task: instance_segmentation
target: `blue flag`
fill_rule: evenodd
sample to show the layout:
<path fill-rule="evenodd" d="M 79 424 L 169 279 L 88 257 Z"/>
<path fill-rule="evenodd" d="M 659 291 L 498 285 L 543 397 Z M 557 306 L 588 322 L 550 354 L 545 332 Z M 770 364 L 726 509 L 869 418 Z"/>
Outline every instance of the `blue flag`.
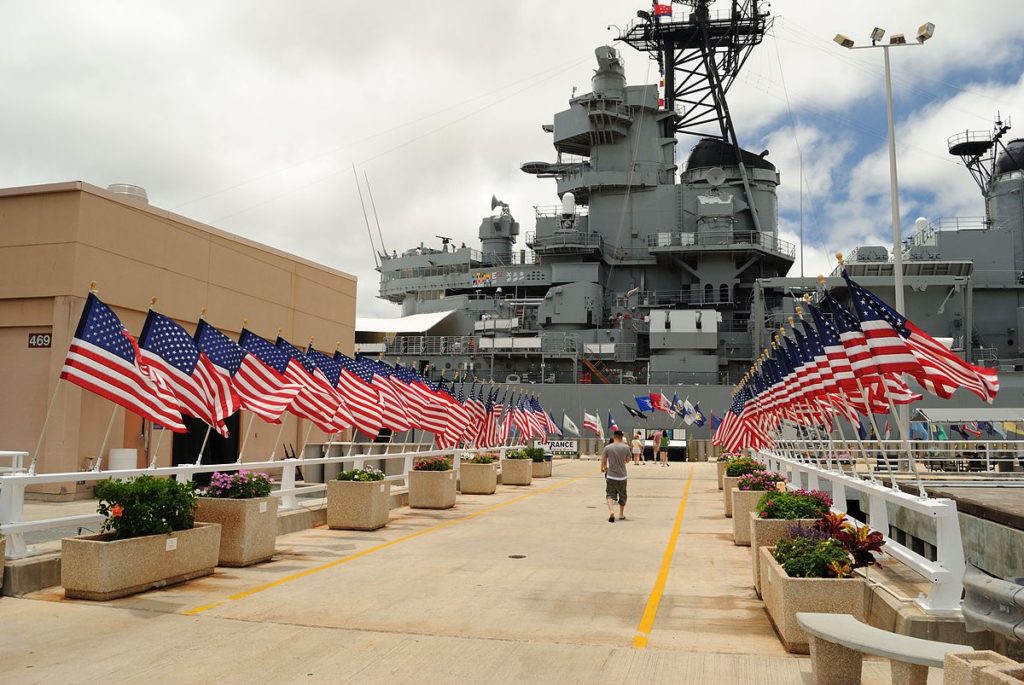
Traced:
<path fill-rule="evenodd" d="M 910 423 L 910 430 L 909 430 L 911 439 L 920 440 L 928 440 L 929 437 L 926 425 L 924 422 L 915 421 Z"/>
<path fill-rule="evenodd" d="M 642 396 L 635 396 L 634 398 L 638 409 L 642 412 L 653 412 L 654 410 L 649 395 Z"/>
<path fill-rule="evenodd" d="M 701 409 L 698 402 L 694 404 L 695 412 L 695 425 L 698 427 L 702 427 L 706 424 L 706 419 Z"/>
<path fill-rule="evenodd" d="M 716 431 L 722 423 L 722 419 L 718 417 L 712 412 L 710 416 L 711 420 L 711 427 L 712 431 Z"/>
<path fill-rule="evenodd" d="M 868 433 L 864 425 L 863 420 L 859 420 L 857 430 L 858 435 L 861 440 L 864 440 L 868 438 Z"/>

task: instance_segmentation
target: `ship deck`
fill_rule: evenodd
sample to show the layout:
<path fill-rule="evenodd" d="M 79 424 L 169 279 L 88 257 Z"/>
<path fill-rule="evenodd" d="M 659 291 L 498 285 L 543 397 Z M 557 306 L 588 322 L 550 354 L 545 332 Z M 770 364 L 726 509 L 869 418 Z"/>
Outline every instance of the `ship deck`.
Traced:
<path fill-rule="evenodd" d="M 374 532 L 332 531 L 321 527 L 281 536 L 274 561 L 245 569 L 220 569 L 212 576 L 106 603 L 67 600 L 59 587 L 0 601 L 4 640 L 0 642 L 0 678 L 4 683 L 80 682 L 469 683 L 804 683 L 810 680 L 810 658 L 786 654 L 751 586 L 750 549 L 732 545 L 732 520 L 723 517 L 714 463 L 631 466 L 627 520 L 609 524 L 604 503 L 603 480 L 594 461 L 557 461 L 553 477 L 524 488 L 501 486 L 493 496 L 460 496 L 456 508 L 444 511 L 393 509 L 389 526 Z M 888 661 L 865 660 L 863 683 L 891 683 Z M 941 672 L 932 670 L 930 682 L 941 683 Z"/>

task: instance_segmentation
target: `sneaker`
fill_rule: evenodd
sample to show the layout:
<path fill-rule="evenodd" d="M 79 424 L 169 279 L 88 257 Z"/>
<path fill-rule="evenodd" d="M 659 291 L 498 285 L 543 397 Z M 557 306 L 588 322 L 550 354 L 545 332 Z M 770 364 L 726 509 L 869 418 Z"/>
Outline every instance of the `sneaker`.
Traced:
<path fill-rule="evenodd" d="M 624 515 L 620 515 L 618 519 L 620 521 L 626 520 L 626 518 Z"/>
<path fill-rule="evenodd" d="M 608 521 L 610 523 L 614 523 L 615 521 L 615 517 L 613 514 L 609 516 Z"/>

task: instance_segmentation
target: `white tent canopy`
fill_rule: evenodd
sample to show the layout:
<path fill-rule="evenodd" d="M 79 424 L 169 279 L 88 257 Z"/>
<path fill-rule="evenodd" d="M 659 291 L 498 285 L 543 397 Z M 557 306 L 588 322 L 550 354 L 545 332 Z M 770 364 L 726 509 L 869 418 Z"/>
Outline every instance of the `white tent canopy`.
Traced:
<path fill-rule="evenodd" d="M 395 318 L 375 318 L 357 317 L 355 329 L 357 333 L 425 333 L 452 314 L 455 310 L 418 314 Z"/>

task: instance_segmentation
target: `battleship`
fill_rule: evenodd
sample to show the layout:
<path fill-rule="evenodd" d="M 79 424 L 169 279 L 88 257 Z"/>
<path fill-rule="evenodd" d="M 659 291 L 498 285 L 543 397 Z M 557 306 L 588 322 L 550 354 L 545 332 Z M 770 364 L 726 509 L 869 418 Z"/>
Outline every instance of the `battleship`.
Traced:
<path fill-rule="evenodd" d="M 423 245 L 381 257 L 379 297 L 401 306 L 401 321 L 420 321 L 420 326 L 356 327 L 359 349 L 393 362 L 400 359 L 432 375 L 529 386 L 556 415 L 617 408 L 629 395 L 660 391 L 701 400 L 705 411 L 725 408 L 729 392 L 806 293 L 821 289 L 817 279 L 789 276 L 797 248 L 779 237 L 777 191 L 781 179 L 766 150 L 757 153 L 741 148 L 726 96 L 751 51 L 762 41 L 771 19 L 761 2 L 733 0 L 729 11 L 711 11 L 709 0 L 675 4 L 675 15 L 655 17 L 641 10 L 613 44 L 598 47 L 590 92 L 576 95 L 541 128 L 554 146 L 554 161 L 526 161 L 521 171 L 554 184 L 559 203 L 534 207 L 533 229 L 522 230 L 512 208 L 495 196 L 479 228 L 480 247 L 460 245 L 442 235 L 440 248 Z M 1010 125 L 999 121 L 993 131 L 964 131 L 949 137 L 948 152 L 961 159 L 985 196 L 985 216 L 917 221 L 901 248 L 907 315 L 971 362 L 998 367 L 1004 376 L 1001 406 L 1023 406 L 1014 372 L 1022 371 L 1024 314 L 1021 292 L 1024 282 L 1024 140 L 1005 140 Z M 885 246 L 861 245 L 848 251 L 845 265 L 851 276 L 886 300 L 895 299 L 892 253 Z M 624 73 L 625 47 L 656 61 L 664 77 L 659 84 L 627 85 Z M 836 271 L 823 284 L 842 298 L 845 285 Z M 958 397 L 953 406 L 978 406 L 971 397 Z M 693 145 L 683 155 L 678 149 L 684 140 Z"/>

